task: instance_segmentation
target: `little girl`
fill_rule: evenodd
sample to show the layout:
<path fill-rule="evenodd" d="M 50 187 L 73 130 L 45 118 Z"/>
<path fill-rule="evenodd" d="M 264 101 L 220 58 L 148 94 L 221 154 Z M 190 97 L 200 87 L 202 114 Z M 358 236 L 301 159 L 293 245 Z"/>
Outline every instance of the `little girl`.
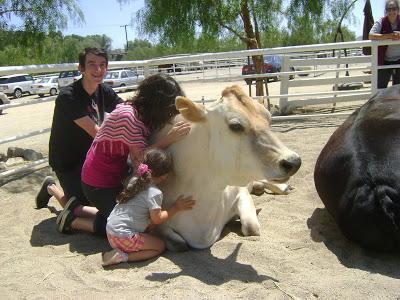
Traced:
<path fill-rule="evenodd" d="M 107 220 L 106 232 L 110 245 L 114 249 L 103 254 L 103 266 L 106 266 L 128 261 L 137 261 L 146 260 L 159 255 L 164 251 L 165 245 L 163 241 L 157 237 L 146 232 L 155 225 L 163 223 L 180 211 L 191 210 L 196 202 L 190 197 L 179 196 L 175 203 L 167 210 L 161 210 L 163 194 L 156 186 L 166 179 L 168 174 L 172 168 L 172 159 L 169 153 L 159 149 L 150 149 L 145 154 L 143 162 L 138 167 L 136 173 L 125 181 L 124 188 L 117 198 L 117 204 L 112 211 Z"/>

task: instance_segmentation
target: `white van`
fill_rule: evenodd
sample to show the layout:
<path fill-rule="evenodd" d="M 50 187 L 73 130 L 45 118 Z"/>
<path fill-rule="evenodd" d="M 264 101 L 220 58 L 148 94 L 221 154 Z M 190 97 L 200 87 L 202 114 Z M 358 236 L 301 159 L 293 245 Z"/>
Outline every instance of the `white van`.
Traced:
<path fill-rule="evenodd" d="M 4 93 L 8 96 L 13 96 L 16 98 L 20 98 L 24 93 L 30 94 L 31 92 L 31 87 L 34 82 L 34 80 L 32 76 L 27 74 L 15 74 L 13 75 L 8 75 L 0 77 L 0 92 Z"/>

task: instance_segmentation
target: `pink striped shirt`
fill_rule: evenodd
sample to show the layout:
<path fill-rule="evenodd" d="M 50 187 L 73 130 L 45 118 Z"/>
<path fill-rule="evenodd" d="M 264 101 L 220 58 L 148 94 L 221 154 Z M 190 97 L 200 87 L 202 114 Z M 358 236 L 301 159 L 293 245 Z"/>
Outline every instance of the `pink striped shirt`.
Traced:
<path fill-rule="evenodd" d="M 129 148 L 132 147 L 143 149 L 147 147 L 147 139 L 150 133 L 149 130 L 139 118 L 136 109 L 130 105 L 126 104 L 119 104 L 116 109 L 107 116 L 99 130 L 87 154 L 82 170 L 81 178 L 84 183 L 94 187 L 105 188 L 110 188 L 119 186 L 126 175 L 127 169 L 127 160 L 129 153 Z"/>

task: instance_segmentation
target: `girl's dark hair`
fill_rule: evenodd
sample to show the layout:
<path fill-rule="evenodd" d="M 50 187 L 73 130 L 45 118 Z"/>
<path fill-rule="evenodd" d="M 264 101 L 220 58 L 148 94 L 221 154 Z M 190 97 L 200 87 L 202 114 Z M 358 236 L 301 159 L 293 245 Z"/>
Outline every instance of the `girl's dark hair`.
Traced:
<path fill-rule="evenodd" d="M 137 170 L 131 177 L 126 178 L 123 184 L 124 186 L 122 192 L 118 195 L 116 199 L 117 203 L 124 203 L 135 196 L 140 192 L 146 189 L 149 185 L 152 177 L 159 177 L 168 173 L 172 170 L 172 157 L 169 152 L 159 149 L 149 149 L 145 154 L 142 164 L 148 165 L 149 171 L 139 174 Z"/>
<path fill-rule="evenodd" d="M 142 81 L 138 87 L 136 95 L 132 99 L 128 100 L 137 110 L 142 122 L 152 131 L 160 129 L 170 121 L 172 117 L 180 113 L 175 106 L 175 98 L 178 96 L 184 96 L 184 93 L 178 83 L 170 76 L 162 74 L 156 74 L 149 77 Z"/>

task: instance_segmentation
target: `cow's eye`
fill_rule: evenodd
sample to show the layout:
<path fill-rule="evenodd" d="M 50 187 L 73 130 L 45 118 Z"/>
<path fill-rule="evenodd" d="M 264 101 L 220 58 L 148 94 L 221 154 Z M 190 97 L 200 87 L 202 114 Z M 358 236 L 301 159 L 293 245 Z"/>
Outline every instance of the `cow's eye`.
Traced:
<path fill-rule="evenodd" d="M 229 123 L 229 127 L 232 131 L 236 132 L 240 132 L 244 131 L 244 128 L 240 122 L 236 121 Z"/>

